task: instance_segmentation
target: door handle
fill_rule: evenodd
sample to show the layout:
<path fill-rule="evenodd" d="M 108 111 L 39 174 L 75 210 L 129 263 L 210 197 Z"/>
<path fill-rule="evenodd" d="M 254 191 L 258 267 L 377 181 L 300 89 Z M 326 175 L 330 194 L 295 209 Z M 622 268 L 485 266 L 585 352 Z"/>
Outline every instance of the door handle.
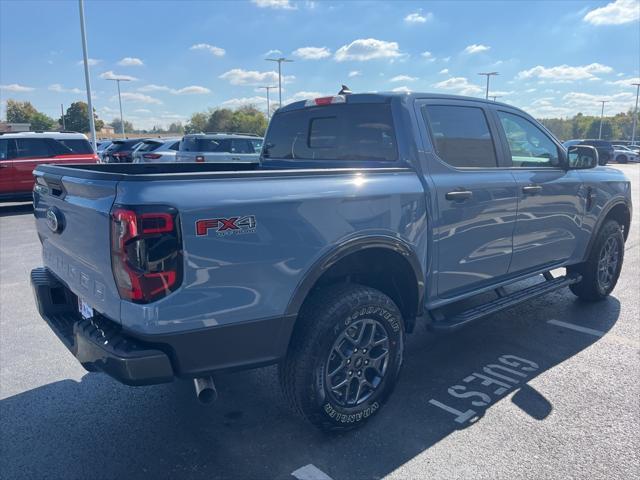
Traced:
<path fill-rule="evenodd" d="M 455 201 L 463 201 L 471 198 L 472 196 L 472 191 L 464 190 L 454 190 L 456 191 L 447 192 L 444 197 L 448 200 Z"/>
<path fill-rule="evenodd" d="M 542 186 L 538 185 L 530 185 L 522 187 L 522 190 L 524 194 L 534 194 L 538 193 L 542 190 Z"/>

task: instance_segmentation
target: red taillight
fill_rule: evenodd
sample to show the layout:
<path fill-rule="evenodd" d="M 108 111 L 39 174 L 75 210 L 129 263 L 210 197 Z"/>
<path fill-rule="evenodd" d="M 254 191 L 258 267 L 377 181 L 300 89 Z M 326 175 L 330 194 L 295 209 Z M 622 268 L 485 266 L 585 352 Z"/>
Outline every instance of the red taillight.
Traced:
<path fill-rule="evenodd" d="M 143 154 L 143 158 L 148 159 L 159 159 L 161 156 L 161 154 L 157 154 L 150 153 L 146 154 Z"/>
<path fill-rule="evenodd" d="M 204 156 L 201 156 L 199 155 L 195 157 L 195 161 L 198 162 L 204 162 Z"/>
<path fill-rule="evenodd" d="M 316 105 L 328 105 L 332 103 L 332 101 L 333 97 L 322 97 L 314 99 L 314 101 Z"/>
<path fill-rule="evenodd" d="M 346 97 L 343 95 L 336 95 L 338 96 L 318 97 L 320 98 L 310 99 L 305 102 L 305 107 L 314 106 L 323 106 L 327 105 L 334 104 L 346 103 Z"/>
<path fill-rule="evenodd" d="M 122 298 L 138 303 L 147 303 L 167 295 L 178 287 L 181 280 L 182 263 L 181 244 L 177 213 L 175 209 L 161 206 L 133 207 L 115 206 L 111 213 L 111 247 L 112 267 L 117 287 Z"/>

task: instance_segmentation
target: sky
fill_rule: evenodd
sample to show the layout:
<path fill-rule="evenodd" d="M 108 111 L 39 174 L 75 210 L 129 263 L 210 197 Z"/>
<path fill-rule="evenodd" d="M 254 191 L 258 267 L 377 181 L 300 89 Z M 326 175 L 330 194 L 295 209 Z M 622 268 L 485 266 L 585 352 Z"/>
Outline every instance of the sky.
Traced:
<path fill-rule="evenodd" d="M 491 94 L 540 118 L 600 113 L 600 100 L 607 100 L 605 115 L 633 109 L 640 68 L 640 0 L 508 1 L 296 1 L 292 0 L 202 1 L 129 1 L 85 0 L 85 12 L 94 108 L 102 120 L 110 121 L 119 116 L 116 84 L 108 78 L 128 78 L 121 83 L 124 118 L 140 129 L 187 120 L 192 113 L 216 107 L 235 107 L 250 103 L 266 111 L 266 95 L 261 86 L 277 85 L 276 65 L 264 58 L 282 56 L 295 61 L 283 65 L 283 104 L 301 99 L 337 93 L 343 83 L 356 92 L 403 90 L 460 94 L 484 97 L 485 79 L 477 73 L 495 71 L 500 75 L 491 78 Z M 4 118 L 7 98 L 30 101 L 38 109 L 58 119 L 61 105 L 86 99 L 78 5 L 76 0 L 27 1 L 0 0 L 0 118 Z M 271 91 L 271 102 L 277 102 L 277 89 Z"/>

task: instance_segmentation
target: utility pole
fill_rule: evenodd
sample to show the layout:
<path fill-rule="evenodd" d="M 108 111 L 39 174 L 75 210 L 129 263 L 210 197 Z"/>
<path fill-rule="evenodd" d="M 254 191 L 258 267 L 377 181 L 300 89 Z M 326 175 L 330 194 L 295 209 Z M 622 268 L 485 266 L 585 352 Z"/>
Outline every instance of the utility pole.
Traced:
<path fill-rule="evenodd" d="M 264 89 L 266 90 L 267 106 L 267 119 L 270 120 L 270 90 L 276 88 L 276 86 L 261 86 L 258 88 Z"/>
<path fill-rule="evenodd" d="M 85 78 L 87 97 L 88 110 L 90 129 L 94 152 L 97 151 L 97 147 L 95 125 L 92 102 L 90 79 L 88 60 L 88 53 L 85 28 L 84 5 L 84 0 L 79 0 L 79 8 L 81 33 L 83 52 L 83 58 Z"/>
<path fill-rule="evenodd" d="M 66 129 L 65 119 L 64 112 L 64 108 L 62 103 L 61 105 L 61 112 L 62 126 L 62 130 L 65 131 Z"/>
<path fill-rule="evenodd" d="M 268 58 L 264 60 L 268 61 L 277 62 L 278 64 L 278 80 L 279 102 L 279 108 L 282 107 L 282 83 L 281 64 L 284 62 L 293 62 L 293 60 L 287 59 L 283 57 L 278 57 L 280 58 Z"/>
<path fill-rule="evenodd" d="M 638 98 L 640 94 L 640 83 L 634 83 L 630 85 L 632 85 L 637 87 L 636 98 L 632 128 L 632 134 L 631 145 L 635 145 L 635 136 L 637 124 L 638 114 Z"/>
<path fill-rule="evenodd" d="M 604 107 L 605 103 L 609 103 L 609 101 L 605 100 L 600 100 L 601 104 L 602 104 L 601 115 L 598 140 L 599 139 L 602 139 L 602 129 L 603 121 Z"/>
<path fill-rule="evenodd" d="M 487 99 L 488 101 L 489 95 L 489 89 L 490 77 L 493 76 L 499 75 L 499 73 L 497 72 L 486 72 L 482 73 L 478 73 L 478 75 L 482 75 L 486 76 L 486 88 L 485 99 Z"/>
<path fill-rule="evenodd" d="M 109 78 L 106 80 L 116 81 L 117 85 L 118 95 L 120 114 L 121 128 L 121 132 L 123 139 L 125 136 L 125 128 L 124 124 L 122 106 L 121 97 L 120 82 L 123 81 L 131 81 L 127 78 Z"/>
<path fill-rule="evenodd" d="M 497 98 L 501 98 L 501 96 L 498 96 L 494 95 L 493 97 L 492 95 L 492 100 L 495 102 Z"/>

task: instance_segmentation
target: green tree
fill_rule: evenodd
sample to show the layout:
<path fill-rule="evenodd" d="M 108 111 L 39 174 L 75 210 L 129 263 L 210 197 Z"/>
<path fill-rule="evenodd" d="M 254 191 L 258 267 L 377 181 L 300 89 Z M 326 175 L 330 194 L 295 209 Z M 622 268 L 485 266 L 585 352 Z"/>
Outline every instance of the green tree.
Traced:
<path fill-rule="evenodd" d="M 30 130 L 52 130 L 55 126 L 55 120 L 43 113 L 35 109 L 29 101 L 21 102 L 10 99 L 7 102 L 7 121 L 11 123 L 30 123 Z"/>
<path fill-rule="evenodd" d="M 115 133 L 121 133 L 122 131 L 121 126 L 121 122 L 119 118 L 114 118 L 110 123 L 109 125 L 113 128 Z M 136 130 L 135 129 L 132 123 L 126 120 L 124 122 L 125 133 L 132 133 Z"/>
<path fill-rule="evenodd" d="M 170 133 L 176 133 L 183 134 L 185 130 L 185 129 L 181 122 L 175 122 L 170 124 L 167 130 Z"/>
<path fill-rule="evenodd" d="M 87 103 L 80 101 L 78 101 L 71 104 L 68 108 L 64 116 L 64 123 L 67 130 L 75 131 L 84 133 L 89 132 L 90 128 L 89 116 Z M 103 121 L 98 119 L 94 108 L 94 119 L 96 131 L 98 131 L 102 129 L 104 125 Z M 62 118 L 58 121 L 62 126 Z"/>
<path fill-rule="evenodd" d="M 205 112 L 199 112 L 191 115 L 189 122 L 185 125 L 185 133 L 194 133 L 205 132 L 207 129 L 207 123 L 209 115 Z"/>

